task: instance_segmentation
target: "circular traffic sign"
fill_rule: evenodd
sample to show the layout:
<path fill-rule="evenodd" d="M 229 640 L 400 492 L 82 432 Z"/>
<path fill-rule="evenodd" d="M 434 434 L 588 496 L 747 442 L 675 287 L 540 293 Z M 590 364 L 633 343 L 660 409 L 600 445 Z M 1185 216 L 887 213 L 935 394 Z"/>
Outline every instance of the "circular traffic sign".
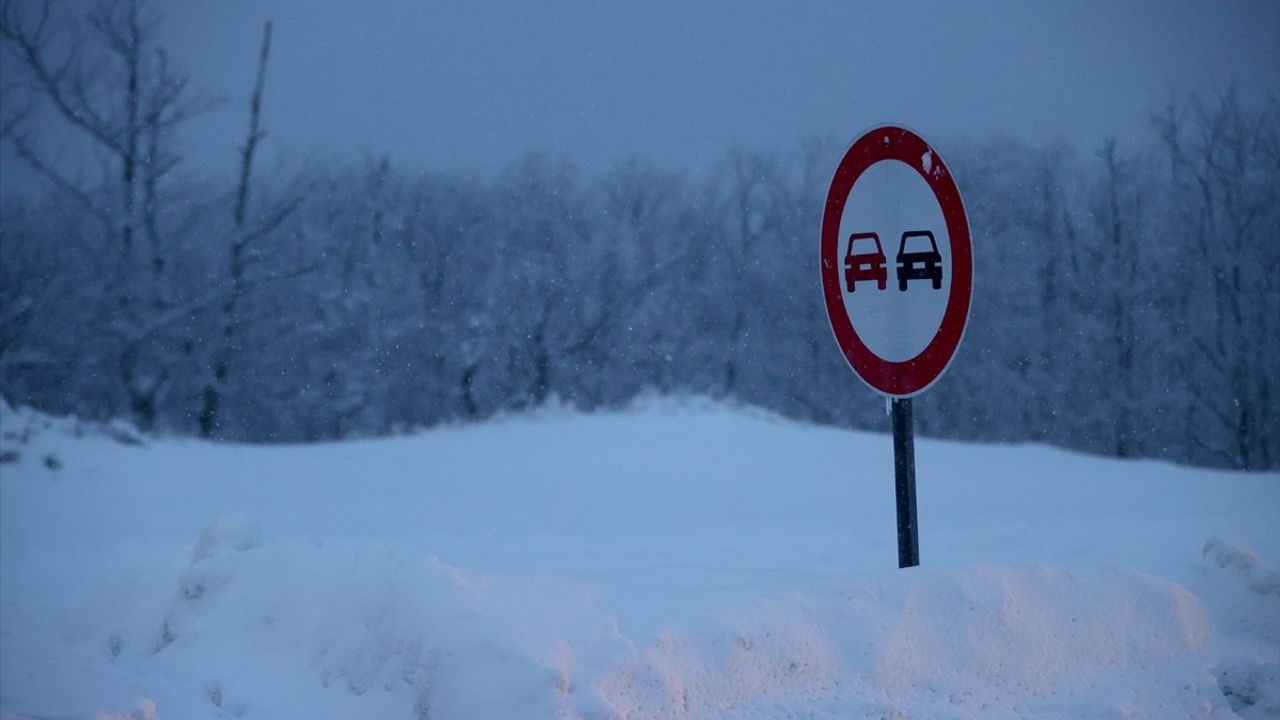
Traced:
<path fill-rule="evenodd" d="M 825 205 L 821 233 L 821 276 L 827 313 L 838 345 L 854 372 L 875 391 L 890 397 L 911 397 L 924 391 L 942 375 L 950 363 L 963 336 L 971 301 L 973 265 L 969 228 L 962 200 L 950 171 L 935 151 L 918 135 L 900 127 L 882 125 L 863 134 L 846 152 L 833 177 Z"/>

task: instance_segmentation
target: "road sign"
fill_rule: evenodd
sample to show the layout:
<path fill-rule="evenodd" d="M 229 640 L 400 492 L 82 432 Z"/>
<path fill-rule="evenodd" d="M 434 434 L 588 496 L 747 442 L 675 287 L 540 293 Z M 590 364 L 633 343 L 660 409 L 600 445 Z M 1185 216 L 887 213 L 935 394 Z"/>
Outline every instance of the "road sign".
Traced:
<path fill-rule="evenodd" d="M 958 189 L 945 163 L 922 138 L 908 130 L 883 125 L 865 133 L 850 147 L 839 164 L 827 195 L 821 230 L 821 275 L 828 317 L 842 353 L 860 379 L 877 392 L 893 398 L 908 398 L 923 392 L 947 370 L 963 335 L 969 312 L 972 286 L 972 253 L 967 219 Z"/>
<path fill-rule="evenodd" d="M 924 391 L 946 371 L 963 336 L 969 312 L 972 287 L 972 252 L 966 214 L 957 188 L 948 168 L 934 150 L 918 135 L 896 126 L 881 126 L 866 132 L 850 147 L 839 164 L 829 190 L 822 221 L 820 251 L 821 276 L 828 318 L 841 351 L 856 374 L 873 390 L 891 398 L 899 559 L 900 568 L 919 565 L 913 426 L 911 398 Z"/>

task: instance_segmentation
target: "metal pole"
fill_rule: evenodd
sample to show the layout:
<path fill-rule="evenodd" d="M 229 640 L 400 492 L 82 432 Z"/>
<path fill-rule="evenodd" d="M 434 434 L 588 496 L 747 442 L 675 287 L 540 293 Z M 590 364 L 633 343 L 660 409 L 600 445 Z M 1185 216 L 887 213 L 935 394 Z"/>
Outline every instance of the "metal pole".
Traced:
<path fill-rule="evenodd" d="M 919 566 L 919 555 L 916 498 L 915 469 L 912 406 L 911 398 L 892 400 L 892 427 L 893 435 L 899 562 L 899 568 Z"/>

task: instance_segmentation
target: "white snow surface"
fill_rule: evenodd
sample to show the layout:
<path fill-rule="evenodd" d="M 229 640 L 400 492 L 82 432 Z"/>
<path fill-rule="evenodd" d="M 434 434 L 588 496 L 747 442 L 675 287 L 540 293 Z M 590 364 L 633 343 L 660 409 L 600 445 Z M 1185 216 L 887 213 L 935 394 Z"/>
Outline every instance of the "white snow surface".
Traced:
<path fill-rule="evenodd" d="M 0 405 L 0 719 L 193 720 L 220 718 L 581 718 L 1277 718 L 1280 703 L 1280 475 L 1234 473 L 1092 457 L 1051 448 L 916 440 L 922 567 L 897 570 L 891 440 L 885 435 L 816 427 L 709 401 L 649 400 L 623 412 L 590 414 L 553 410 L 387 439 L 311 445 L 251 446 L 143 436 L 120 425 L 103 427 Z"/>

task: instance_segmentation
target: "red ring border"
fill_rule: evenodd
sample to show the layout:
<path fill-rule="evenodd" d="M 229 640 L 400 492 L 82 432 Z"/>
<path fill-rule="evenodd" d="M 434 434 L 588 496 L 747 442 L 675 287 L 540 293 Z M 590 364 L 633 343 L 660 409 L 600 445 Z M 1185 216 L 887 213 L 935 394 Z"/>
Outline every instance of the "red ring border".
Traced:
<path fill-rule="evenodd" d="M 826 199 L 821 230 L 821 278 L 828 317 L 837 342 L 845 358 L 858 377 L 875 391 L 891 397 L 911 397 L 928 389 L 947 369 L 963 336 L 971 303 L 973 266 L 971 240 L 967 218 L 959 191 L 949 170 L 936 151 L 915 133 L 897 126 L 880 126 L 867 131 L 848 149 L 837 168 Z M 930 187 L 940 205 L 951 243 L 952 279 L 948 301 L 938 332 L 922 352 L 913 358 L 900 362 L 888 361 L 874 354 L 863 342 L 849 320 L 840 288 L 839 225 L 848 196 L 857 180 L 872 164 L 888 160 L 897 160 L 915 169 Z M 926 152 L 932 155 L 932 169 L 926 174 L 920 165 Z"/>

